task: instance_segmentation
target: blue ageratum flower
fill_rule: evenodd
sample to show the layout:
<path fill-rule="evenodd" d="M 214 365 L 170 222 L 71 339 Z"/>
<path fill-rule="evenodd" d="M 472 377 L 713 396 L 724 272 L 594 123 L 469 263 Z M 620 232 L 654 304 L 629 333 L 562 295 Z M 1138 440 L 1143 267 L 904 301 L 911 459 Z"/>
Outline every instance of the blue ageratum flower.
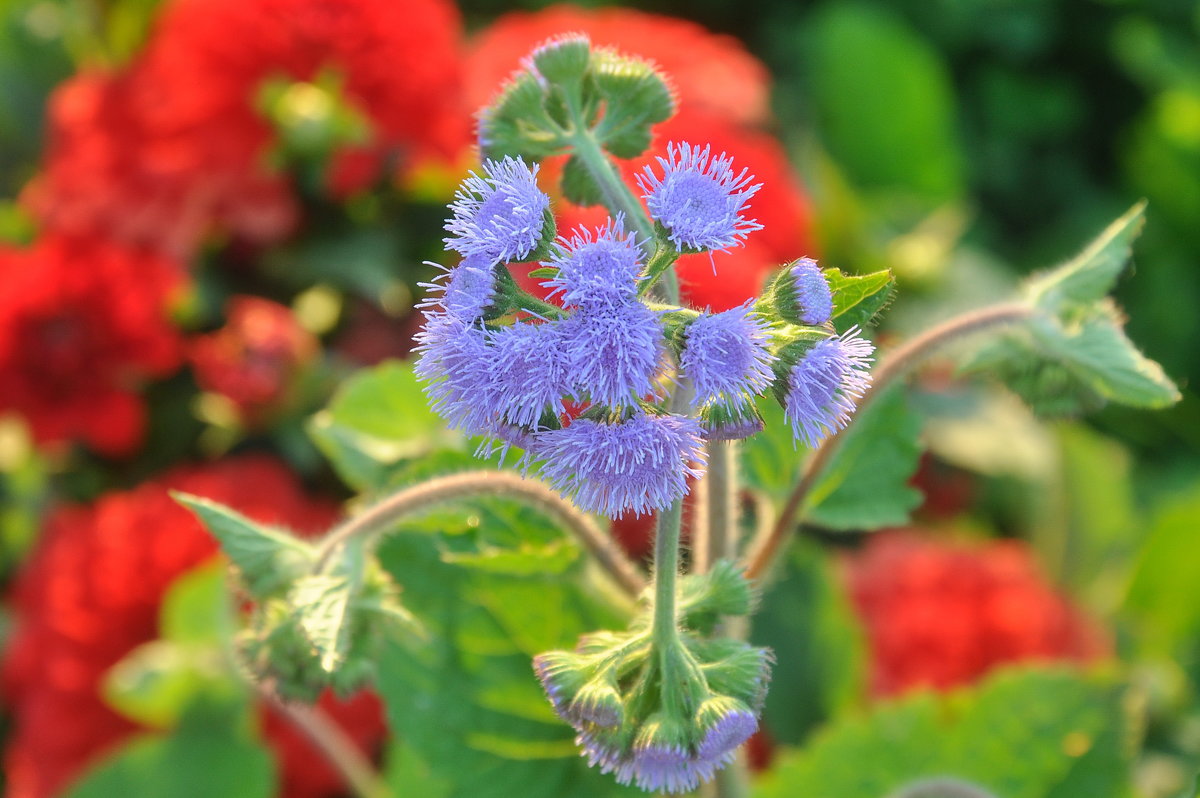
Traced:
<path fill-rule="evenodd" d="M 858 400 L 869 386 L 868 368 L 874 348 L 870 342 L 860 338 L 858 328 L 853 328 L 840 336 L 827 338 L 814 344 L 791 369 L 788 375 L 784 407 L 795 437 L 810 448 L 815 446 L 826 436 L 846 426 Z"/>
<path fill-rule="evenodd" d="M 637 281 L 642 271 L 641 252 L 634 234 L 624 231 L 622 215 L 618 215 L 615 221 L 610 218 L 605 225 L 592 230 L 581 225 L 572 237 L 563 236 L 556 242 L 552 259 L 541 265 L 558 269 L 558 275 L 545 283 L 560 294 L 565 304 L 587 308 L 606 303 L 622 303 L 634 300 L 637 294 Z"/>
<path fill-rule="evenodd" d="M 716 314 L 705 313 L 688 325 L 680 363 L 684 375 L 691 379 L 694 387 L 692 407 L 698 407 L 723 397 L 738 407 L 769 387 L 773 379 L 771 364 L 775 359 L 768 347 L 767 322 L 752 310 L 749 302 L 741 306 Z"/>
<path fill-rule="evenodd" d="M 488 393 L 490 384 L 488 365 L 490 361 L 487 334 L 478 324 L 470 323 L 445 312 L 426 312 L 426 322 L 415 338 L 417 357 L 413 372 L 426 383 L 425 390 L 433 409 L 447 420 L 450 426 L 474 434 L 488 431 L 493 425 L 494 413 L 487 402 L 481 402 L 480 398 Z"/>
<path fill-rule="evenodd" d="M 664 334 L 657 313 L 636 300 L 621 303 L 603 304 L 577 311 L 562 324 L 562 345 L 569 363 L 574 385 L 594 403 L 615 406 L 634 402 L 654 392 L 654 377 L 658 373 L 664 351 Z"/>
<path fill-rule="evenodd" d="M 519 323 L 491 331 L 488 335 L 488 385 L 478 398 L 502 421 L 521 427 L 536 428 L 544 412 L 560 415 L 564 410 L 564 395 L 570 392 L 571 384 L 569 366 L 561 344 L 562 326 L 555 322 Z"/>
<path fill-rule="evenodd" d="M 450 207 L 453 214 L 444 227 L 451 235 L 444 239 L 447 248 L 457 251 L 466 257 L 481 256 L 495 262 L 524 260 L 533 252 L 541 241 L 546 227 L 549 197 L 537 187 L 536 177 L 539 167 L 536 163 L 531 169 L 521 158 L 506 157 L 501 161 L 485 160 L 481 176 L 472 171 L 459 188 Z"/>
<path fill-rule="evenodd" d="M 831 291 L 827 281 L 816 261 L 810 258 L 801 258 L 792 265 L 789 270 L 794 286 L 795 308 L 801 323 L 809 325 L 820 325 L 829 321 L 832 315 L 833 307 Z"/>
<path fill-rule="evenodd" d="M 495 300 L 496 286 L 494 270 L 496 263 L 485 255 L 473 255 L 463 259 L 457 266 L 448 269 L 438 264 L 428 263 L 445 271 L 430 283 L 421 283 L 423 287 L 430 289 L 430 296 L 416 307 L 423 308 L 439 307 L 447 314 L 464 322 L 472 322 L 482 317 Z"/>
<path fill-rule="evenodd" d="M 699 422 L 683 416 L 639 414 L 619 423 L 606 423 L 579 418 L 563 429 L 546 431 L 538 435 L 534 454 L 543 461 L 541 468 L 543 476 L 559 492 L 573 498 L 582 509 L 616 518 L 630 512 L 640 515 L 666 507 L 687 493 L 687 477 L 699 477 L 704 456 Z"/>
<path fill-rule="evenodd" d="M 724 154 L 712 158 L 709 146 L 698 148 L 686 143 L 668 143 L 668 156 L 657 158 L 664 174 L 660 179 L 650 165 L 637 177 L 651 216 L 668 230 L 670 240 L 681 250 L 724 250 L 740 245 L 749 233 L 761 229 L 761 225 L 743 215 L 750 199 L 762 184 L 749 185 L 754 178 L 744 169 L 735 173 L 731 159 Z"/>

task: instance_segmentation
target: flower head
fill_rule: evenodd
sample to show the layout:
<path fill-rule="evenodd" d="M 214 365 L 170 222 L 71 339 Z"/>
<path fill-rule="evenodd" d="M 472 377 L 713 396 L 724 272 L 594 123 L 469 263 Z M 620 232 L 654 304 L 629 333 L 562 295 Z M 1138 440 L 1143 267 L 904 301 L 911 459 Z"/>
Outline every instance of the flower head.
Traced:
<path fill-rule="evenodd" d="M 664 174 L 660 179 L 650 165 L 637 177 L 652 217 L 668 230 L 670 240 L 681 250 L 723 250 L 739 245 L 750 232 L 761 229 L 761 224 L 742 215 L 750 199 L 760 188 L 761 184 L 749 185 L 753 178 L 745 168 L 739 173 L 733 172 L 732 159 L 723 154 L 711 158 L 709 145 L 699 149 L 685 142 L 668 144 L 667 158 L 657 158 Z"/>
<path fill-rule="evenodd" d="M 426 324 L 416 336 L 415 350 L 418 355 L 414 370 L 417 376 L 427 382 L 425 390 L 433 409 L 445 418 L 451 426 L 472 433 L 486 432 L 492 425 L 493 415 L 488 407 L 478 399 L 490 389 L 489 358 L 486 332 L 476 324 L 465 322 L 449 314 L 426 311 Z"/>
<path fill-rule="evenodd" d="M 549 197 L 539 189 L 536 180 L 539 165 L 535 163 L 531 169 L 521 158 L 506 157 L 501 161 L 485 160 L 482 176 L 472 172 L 460 187 L 451 206 L 453 214 L 444 227 L 452 235 L 445 239 L 446 246 L 466 256 L 481 256 L 497 261 L 520 261 L 529 256 L 543 239 L 549 207 Z"/>
<path fill-rule="evenodd" d="M 833 309 L 832 297 L 829 285 L 817 262 L 810 258 L 801 258 L 789 267 L 790 279 L 793 285 L 792 291 L 794 298 L 794 310 L 800 323 L 810 325 L 819 325 L 830 321 Z"/>
<path fill-rule="evenodd" d="M 770 365 L 776 358 L 769 352 L 765 320 L 753 312 L 748 303 L 717 314 L 703 314 L 687 327 L 685 343 L 680 360 L 684 374 L 692 380 L 695 392 L 692 402 L 693 407 L 701 406 L 724 396 L 734 404 L 744 404 L 771 385 L 773 374 Z"/>
<path fill-rule="evenodd" d="M 869 385 L 868 367 L 874 347 L 869 341 L 859 338 L 857 327 L 840 336 L 823 339 L 812 346 L 792 368 L 788 375 L 785 410 L 795 437 L 809 447 L 815 446 L 827 435 L 842 428 L 847 424 L 856 404 Z"/>
<path fill-rule="evenodd" d="M 440 275 L 431 283 L 421 284 L 436 294 L 417 305 L 423 307 L 440 306 L 445 313 L 465 322 L 472 322 L 482 317 L 487 308 L 493 304 L 496 292 L 495 261 L 485 255 L 466 256 L 457 266 L 447 269 L 437 264 L 428 264 L 444 269 L 444 274 Z"/>
<path fill-rule="evenodd" d="M 499 419 L 509 424 L 524 427 L 536 427 L 545 412 L 559 416 L 564 410 L 564 395 L 570 392 L 568 364 L 561 346 L 561 324 L 556 322 L 520 323 L 488 332 L 487 341 L 489 348 L 486 365 L 491 376 L 487 390 L 482 392 L 478 399 L 489 404 Z"/>
<path fill-rule="evenodd" d="M 595 229 L 595 235 L 587 226 L 580 226 L 574 235 L 561 237 L 556 243 L 554 257 L 543 265 L 558 268 L 559 274 L 547 282 L 554 290 L 561 293 L 563 302 L 568 305 L 589 307 L 601 303 L 628 302 L 636 297 L 637 281 L 642 269 L 641 252 L 633 233 L 626 233 L 623 226 L 623 217 L 618 215 L 615 221 L 611 218 L 602 226 Z"/>
<path fill-rule="evenodd" d="M 654 381 L 664 349 L 664 337 L 657 313 L 635 300 L 626 302 L 600 305 L 574 314 L 562 324 L 562 345 L 570 364 L 572 378 L 577 386 L 592 402 L 612 406 L 632 403 L 654 391 Z"/>
<path fill-rule="evenodd" d="M 696 714 L 697 725 L 704 730 L 704 735 L 697 745 L 697 756 L 710 762 L 725 764 L 732 761 L 736 749 L 748 740 L 758 730 L 758 719 L 756 713 L 743 703 L 727 696 L 718 695 L 703 701 Z"/>
<path fill-rule="evenodd" d="M 631 511 L 638 515 L 666 507 L 687 493 L 687 477 L 698 477 L 702 471 L 694 464 L 704 459 L 700 425 L 693 419 L 675 415 L 639 414 L 616 424 L 579 418 L 563 429 L 546 431 L 538 436 L 535 454 L 543 460 L 542 474 L 555 489 L 571 497 L 586 511 L 616 517 Z"/>

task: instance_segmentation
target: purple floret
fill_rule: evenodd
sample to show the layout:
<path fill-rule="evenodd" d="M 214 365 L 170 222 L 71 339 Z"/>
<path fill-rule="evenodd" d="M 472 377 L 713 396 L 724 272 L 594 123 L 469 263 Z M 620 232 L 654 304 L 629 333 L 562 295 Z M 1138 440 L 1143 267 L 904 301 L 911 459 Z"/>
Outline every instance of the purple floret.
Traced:
<path fill-rule="evenodd" d="M 578 311 L 563 323 L 562 343 L 575 385 L 594 403 L 612 406 L 631 404 L 653 393 L 655 376 L 659 369 L 664 350 L 664 337 L 658 314 L 639 302 L 632 300 L 622 303 L 602 306 Z"/>
<path fill-rule="evenodd" d="M 794 282 L 796 302 L 800 320 L 807 325 L 820 325 L 829 321 L 832 315 L 833 305 L 830 287 L 823 273 L 815 260 L 803 257 L 790 267 L 791 276 Z"/>
<path fill-rule="evenodd" d="M 869 386 L 868 368 L 874 348 L 870 342 L 860 338 L 856 327 L 841 336 L 824 339 L 814 345 L 792 369 L 788 377 L 788 389 L 785 400 L 785 411 L 796 438 L 810 448 L 816 446 L 825 436 L 846 426 L 858 400 Z"/>
<path fill-rule="evenodd" d="M 546 431 L 538 436 L 535 453 L 542 461 L 542 474 L 556 490 L 574 499 L 582 509 L 615 518 L 630 512 L 640 515 L 666 507 L 687 493 L 687 477 L 698 477 L 702 470 L 694 464 L 703 460 L 700 425 L 694 419 L 673 415 L 639 414 L 623 422 L 610 424 L 579 418 L 564 429 Z"/>
<path fill-rule="evenodd" d="M 559 274 L 547 282 L 567 305 L 581 306 L 586 310 L 598 304 L 630 301 L 636 297 L 638 278 L 642 270 L 641 251 L 634 235 L 624 231 L 621 215 L 615 220 L 609 219 L 606 225 L 592 230 L 581 225 L 573 235 L 560 237 L 555 246 L 555 254 L 551 260 L 544 262 L 542 266 L 558 268 Z"/>
<path fill-rule="evenodd" d="M 550 198 L 539 189 L 536 181 L 537 163 L 531 168 L 519 158 L 506 157 L 501 161 L 485 160 L 481 175 L 472 172 L 460 187 L 450 207 L 453 214 L 444 227 L 451 235 L 444 239 L 447 247 L 467 256 L 480 256 L 496 262 L 519 261 L 529 256 L 541 241 Z"/>
<path fill-rule="evenodd" d="M 712 158 L 709 145 L 699 149 L 687 143 L 670 142 L 666 158 L 657 157 L 664 174 L 660 179 L 650 165 L 637 178 L 651 216 L 668 230 L 671 241 L 681 250 L 725 250 L 742 244 L 748 233 L 761 229 L 761 225 L 743 215 L 750 199 L 762 184 L 749 185 L 754 178 L 745 169 L 735 174 L 731 159 L 723 153 Z"/>
<path fill-rule="evenodd" d="M 688 326 L 681 362 L 683 373 L 692 380 L 695 392 L 692 401 L 693 408 L 723 397 L 734 406 L 741 406 L 769 387 L 773 379 L 771 364 L 775 359 L 769 350 L 765 320 L 751 311 L 749 303 L 717 314 L 703 314 Z"/>

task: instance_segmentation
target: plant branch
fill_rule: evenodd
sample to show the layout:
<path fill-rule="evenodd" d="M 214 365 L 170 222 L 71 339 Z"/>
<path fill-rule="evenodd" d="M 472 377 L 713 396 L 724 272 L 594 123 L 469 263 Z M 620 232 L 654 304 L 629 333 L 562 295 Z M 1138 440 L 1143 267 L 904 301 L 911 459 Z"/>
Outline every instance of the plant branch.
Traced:
<path fill-rule="evenodd" d="M 358 536 L 384 531 L 405 516 L 451 500 L 472 496 L 498 495 L 522 500 L 532 505 L 568 530 L 625 591 L 635 597 L 646 585 L 641 573 L 612 540 L 587 516 L 543 483 L 525 479 L 511 472 L 487 470 L 477 470 L 438 478 L 398 491 L 353 517 L 327 535 L 318 548 L 315 569 L 321 572 L 336 551 L 349 540 Z"/>
<path fill-rule="evenodd" d="M 964 336 L 1027 320 L 1036 311 L 1030 305 L 1015 302 L 990 306 L 954 317 L 918 335 L 892 351 L 872 376 L 872 383 L 858 402 L 858 415 L 889 387 L 942 347 Z M 790 534 L 805 500 L 845 436 L 847 427 L 825 439 L 812 454 L 771 530 L 754 543 L 749 553 L 746 574 L 751 579 L 760 579 L 774 561 L 782 544 Z"/>
<path fill-rule="evenodd" d="M 329 716 L 318 708 L 285 701 L 269 685 L 254 683 L 253 688 L 262 699 L 287 719 L 289 723 L 304 735 L 341 776 L 343 780 L 357 798 L 392 798 L 391 790 L 357 746 Z"/>

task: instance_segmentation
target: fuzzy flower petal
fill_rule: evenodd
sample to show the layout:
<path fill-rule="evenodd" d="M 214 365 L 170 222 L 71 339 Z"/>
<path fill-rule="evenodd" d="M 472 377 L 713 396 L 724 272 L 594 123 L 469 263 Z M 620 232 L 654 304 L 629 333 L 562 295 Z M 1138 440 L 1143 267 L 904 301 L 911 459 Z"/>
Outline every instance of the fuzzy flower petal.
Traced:
<path fill-rule="evenodd" d="M 592 402 L 612 406 L 627 404 L 653 392 L 654 381 L 664 349 L 664 336 L 657 314 L 639 302 L 600 305 L 574 314 L 563 324 L 562 343 L 576 385 Z"/>
<path fill-rule="evenodd" d="M 692 402 L 693 407 L 698 407 L 724 396 L 737 405 L 743 404 L 753 396 L 761 393 L 772 383 L 773 375 L 770 364 L 776 359 L 769 350 L 765 319 L 752 312 L 748 303 L 727 311 L 715 314 L 703 314 L 688 326 L 685 345 L 681 355 L 681 366 L 685 375 L 693 381 L 695 392 Z"/>
<path fill-rule="evenodd" d="M 702 469 L 692 464 L 704 460 L 700 426 L 694 419 L 673 415 L 662 416 L 639 414 L 623 422 L 611 424 L 579 418 L 564 429 L 547 431 L 538 435 L 536 453 L 543 461 L 542 474 L 555 489 L 572 498 L 586 511 L 616 517 L 631 511 L 637 515 L 664 508 L 687 493 L 687 478 L 700 476 Z"/>
<path fill-rule="evenodd" d="M 637 178 L 652 217 L 669 231 L 670 240 L 681 250 L 724 250 L 740 245 L 749 233 L 761 229 L 761 225 L 743 215 L 750 198 L 759 190 L 761 184 L 749 185 L 753 179 L 746 169 L 735 174 L 730 158 L 723 153 L 712 158 L 708 145 L 701 149 L 686 143 L 670 143 L 667 157 L 657 159 L 663 170 L 663 175 L 660 179 L 649 165 Z"/>
<path fill-rule="evenodd" d="M 431 296 L 419 304 L 420 309 L 438 306 L 448 314 L 464 322 L 472 322 L 482 317 L 487 308 L 494 303 L 496 285 L 494 272 L 495 262 L 485 255 L 472 255 L 462 260 L 457 266 L 447 269 L 437 264 L 428 264 L 444 269 L 444 274 L 440 275 L 431 282 L 420 284 L 431 291 Z"/>
<path fill-rule="evenodd" d="M 859 329 L 853 328 L 841 336 L 824 339 L 813 346 L 792 368 L 788 378 L 785 409 L 795 437 L 809 447 L 814 447 L 827 435 L 846 426 L 859 398 L 869 386 L 868 368 L 874 348 L 870 342 L 858 337 Z"/>
<path fill-rule="evenodd" d="M 642 270 L 641 253 L 634 234 L 625 232 L 622 218 L 619 214 L 615 221 L 610 218 L 605 225 L 592 230 L 582 225 L 571 237 L 562 236 L 556 244 L 554 258 L 542 265 L 557 268 L 559 275 L 545 283 L 560 293 L 565 304 L 585 307 L 605 302 L 623 302 L 635 299 L 637 292 L 637 280 Z"/>
<path fill-rule="evenodd" d="M 828 283 L 816 261 L 810 258 L 801 258 L 790 267 L 791 276 L 794 282 L 795 297 L 800 320 L 807 325 L 820 325 L 829 321 L 832 315 L 833 307 L 831 291 Z"/>
<path fill-rule="evenodd" d="M 539 166 L 528 167 L 520 158 L 505 157 L 502 161 L 488 160 L 484 162 L 482 176 L 472 172 L 460 187 L 451 206 L 453 214 L 444 227 L 451 235 L 445 239 L 446 246 L 466 256 L 482 256 L 497 261 L 518 261 L 528 256 L 541 242 L 550 198 L 538 188 L 536 177 Z"/>

